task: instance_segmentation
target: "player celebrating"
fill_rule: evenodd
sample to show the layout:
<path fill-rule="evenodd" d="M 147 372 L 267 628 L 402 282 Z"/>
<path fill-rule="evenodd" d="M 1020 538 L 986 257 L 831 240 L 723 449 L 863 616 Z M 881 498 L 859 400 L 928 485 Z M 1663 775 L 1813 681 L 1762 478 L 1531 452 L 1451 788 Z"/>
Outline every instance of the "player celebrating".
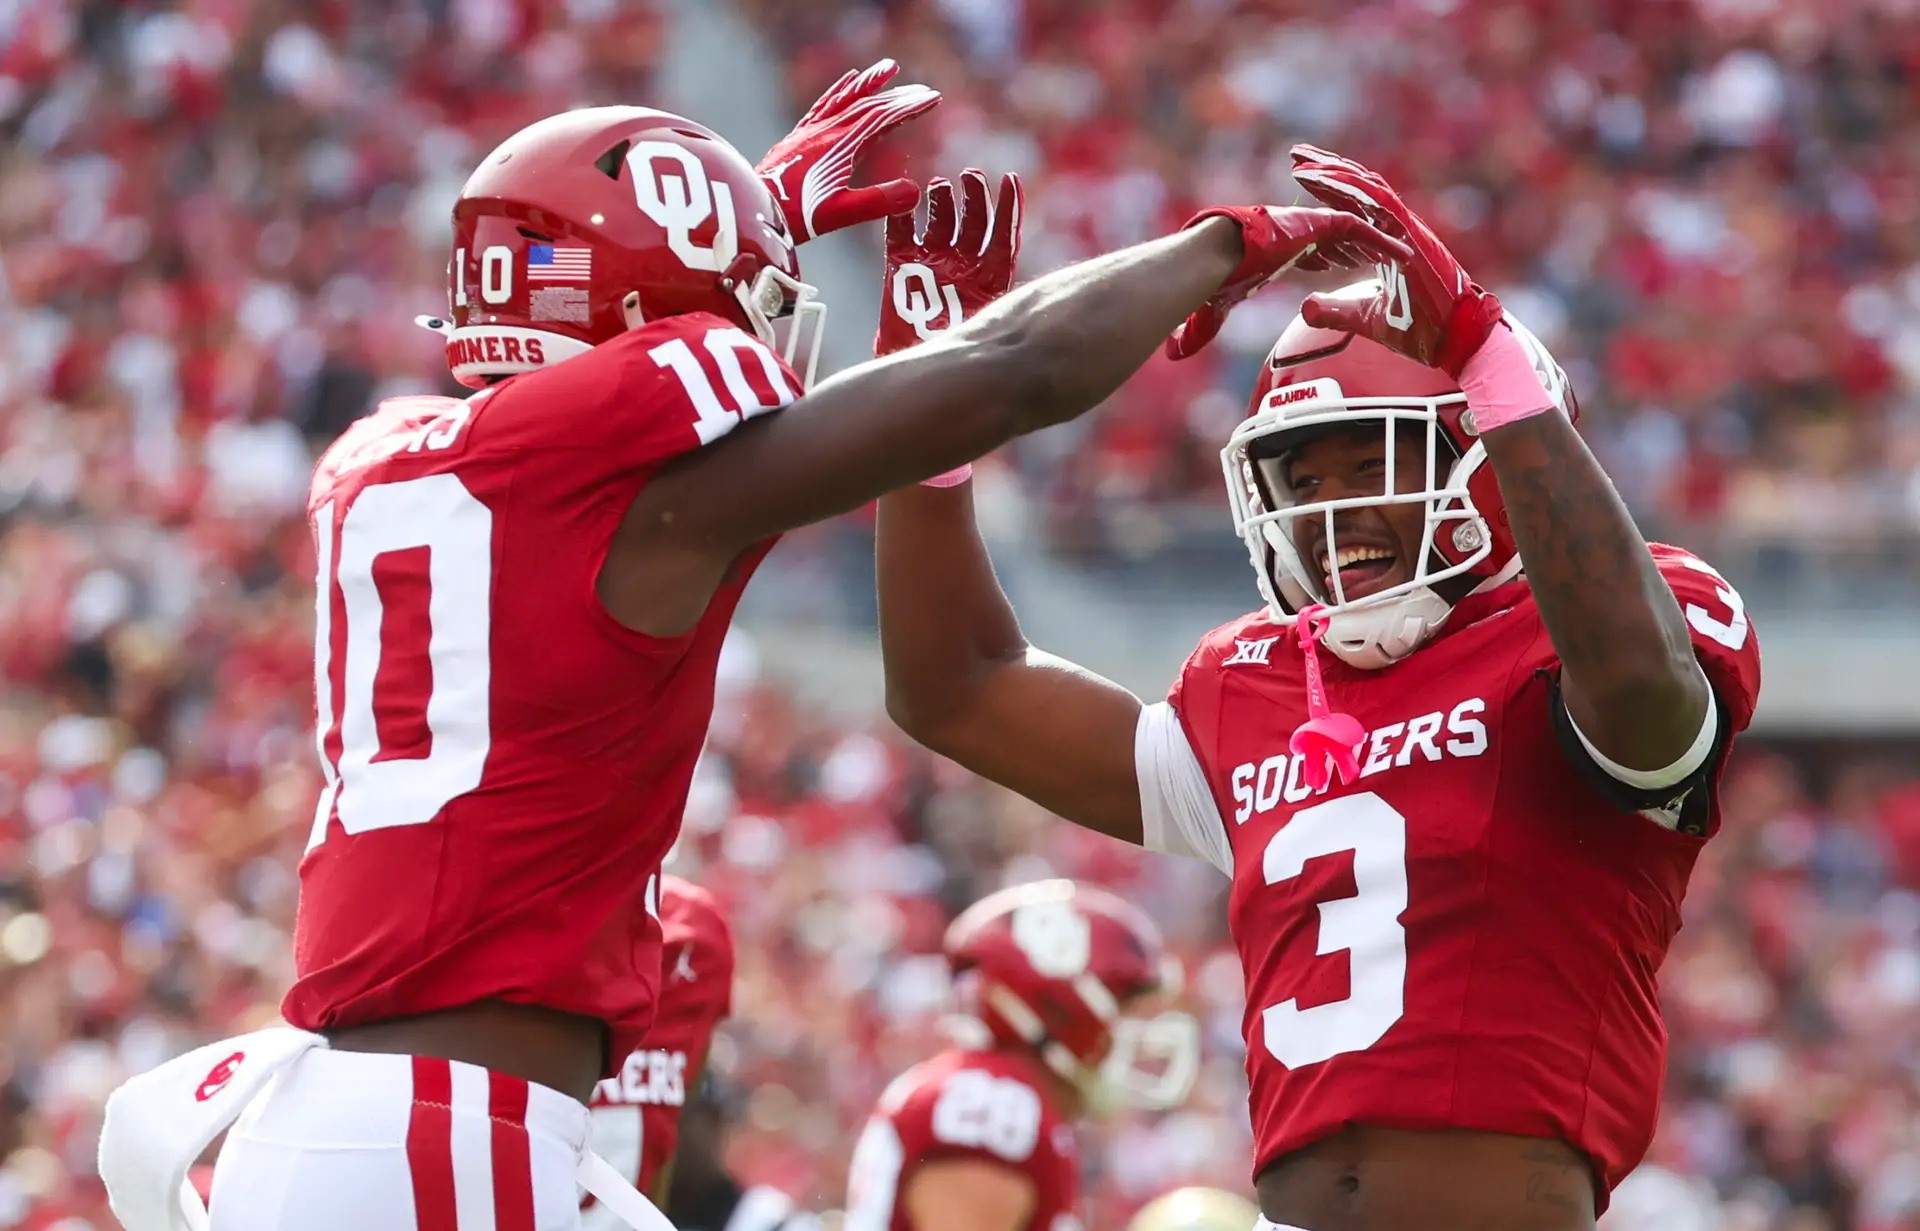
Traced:
<path fill-rule="evenodd" d="M 808 387 L 820 308 L 799 278 L 796 243 L 912 204 L 912 185 L 850 190 L 852 170 L 868 143 L 937 99 L 921 86 L 881 90 L 894 68 L 884 63 L 839 83 L 757 169 L 715 133 L 679 116 L 633 107 L 574 110 L 525 128 L 487 156 L 455 204 L 447 356 L 471 398 L 394 398 L 351 427 L 318 463 L 309 500 L 317 554 L 316 725 L 325 781 L 302 866 L 294 983 L 282 1009 L 309 1049 L 273 1041 L 282 1066 L 229 1133 L 214 1176 L 213 1231 L 400 1226 L 572 1227 L 579 1218 L 574 1176 L 595 1176 L 585 1100 L 645 1037 L 661 975 L 656 873 L 677 829 L 711 709 L 717 656 L 740 592 L 778 535 L 940 472 L 1098 403 L 1200 304 L 1227 306 L 1304 254 L 1353 266 L 1406 248 L 1340 210 L 1234 210 L 1206 226 L 1054 273 L 928 347 Z M 141 1133 L 102 1133 L 103 1169 L 122 1215 L 149 1225 L 165 1202 L 140 1184 Z M 185 1088 L 191 1100 L 250 1090 L 265 1061 L 242 1047 Z M 1009 181 L 996 216 L 969 224 L 1010 252 L 1018 224 L 1018 185 Z M 634 1218 L 658 1217 L 628 1191 Z"/>
<path fill-rule="evenodd" d="M 1576 408 L 1562 372 L 1375 173 L 1309 146 L 1295 149 L 1296 177 L 1322 199 L 1409 240 L 1418 255 L 1336 295 L 1313 295 L 1271 352 L 1250 411 L 1223 453 L 1230 495 L 1266 607 L 1204 637 L 1163 703 L 1154 705 L 1026 645 L 974 527 L 967 488 L 909 490 L 881 502 L 878 577 L 890 712 L 920 742 L 1084 825 L 1150 848 L 1205 857 L 1231 876 L 1230 920 L 1248 980 L 1247 1042 L 1258 1195 L 1266 1218 L 1313 1231 L 1569 1231 L 1590 1228 L 1609 1191 L 1644 1154 L 1654 1127 L 1666 1046 L 1654 988 L 1698 849 L 1719 825 L 1717 784 L 1729 742 L 1750 718 L 1759 682 L 1758 646 L 1737 593 L 1702 561 L 1647 543 L 1573 426 Z M 1199 312 L 1169 343 L 1177 359 L 1214 334 L 1218 314 Z M 995 271 L 958 265 L 949 276 L 992 286 Z"/>
<path fill-rule="evenodd" d="M 1158 929 L 1141 912 L 1109 893 L 1062 879 L 1004 889 L 975 903 L 950 925 L 944 944 L 964 1014 L 956 1023 L 971 1040 L 909 1070 L 889 1084 L 856 1147 L 849 1178 L 846 1231 L 1075 1231 L 1078 1178 L 1072 1123 L 1088 1106 L 1119 1098 L 1142 1106 L 1167 1107 L 1183 1099 L 1198 1067 L 1198 1028 L 1189 1016 L 1168 1012 L 1148 1020 L 1122 1014 L 1161 986 L 1164 960 Z"/>
<path fill-rule="evenodd" d="M 591 1117 L 590 1147 L 633 1181 L 638 1189 L 662 1207 L 672 1175 L 681 1118 L 689 1097 L 698 1086 L 715 1028 L 730 1013 L 734 952 L 731 929 L 709 892 L 679 877 L 662 874 L 659 885 L 662 968 L 657 1011 L 642 1048 L 629 1055 L 616 1075 L 598 1082 L 589 1101 Z M 591 1231 L 607 1231 L 624 1225 L 604 1206 L 588 1198 L 583 1203 L 582 1223 Z"/>

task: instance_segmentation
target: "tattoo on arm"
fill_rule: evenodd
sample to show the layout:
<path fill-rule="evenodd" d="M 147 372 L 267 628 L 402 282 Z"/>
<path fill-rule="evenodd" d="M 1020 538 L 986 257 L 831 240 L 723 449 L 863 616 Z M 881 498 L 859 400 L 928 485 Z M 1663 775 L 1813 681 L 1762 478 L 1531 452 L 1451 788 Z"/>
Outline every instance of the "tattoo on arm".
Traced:
<path fill-rule="evenodd" d="M 1579 1215 L 1591 1215 L 1593 1195 L 1592 1178 L 1585 1163 L 1563 1145 L 1542 1141 L 1529 1145 L 1522 1153 L 1521 1160 L 1540 1166 L 1529 1174 L 1526 1184 L 1526 1200 L 1530 1203 L 1549 1206 Z"/>
<path fill-rule="evenodd" d="M 1547 1205 L 1572 1212 L 1584 1212 L 1588 1204 L 1578 1197 L 1566 1176 L 1551 1171 L 1536 1171 L 1529 1175 L 1527 1183 L 1527 1200 L 1531 1203 Z"/>
<path fill-rule="evenodd" d="M 1598 665 L 1629 655 L 1636 657 L 1648 647 L 1626 644 L 1618 609 L 1638 596 L 1646 601 L 1647 631 L 1657 634 L 1662 648 L 1689 654 L 1689 640 L 1683 616 L 1618 493 L 1574 429 L 1563 418 L 1548 413 L 1487 435 L 1488 449 L 1533 592 L 1561 657 L 1567 662 Z M 1515 440 L 1508 434 L 1515 428 L 1532 428 L 1525 440 Z"/>
<path fill-rule="evenodd" d="M 1658 768 L 1683 752 L 1697 733 L 1707 700 L 1704 678 L 1695 666 L 1685 616 L 1615 488 L 1571 424 L 1559 414 L 1543 414 L 1498 428 L 1484 437 L 1535 601 L 1569 681 L 1590 700 L 1624 698 L 1635 704 L 1632 714 L 1603 714 L 1599 730 L 1585 732 L 1616 758 L 1636 767 Z M 1661 684 L 1662 701 L 1680 701 L 1670 712 L 1649 711 L 1629 690 L 1647 683 L 1650 664 L 1671 664 L 1672 679 Z"/>

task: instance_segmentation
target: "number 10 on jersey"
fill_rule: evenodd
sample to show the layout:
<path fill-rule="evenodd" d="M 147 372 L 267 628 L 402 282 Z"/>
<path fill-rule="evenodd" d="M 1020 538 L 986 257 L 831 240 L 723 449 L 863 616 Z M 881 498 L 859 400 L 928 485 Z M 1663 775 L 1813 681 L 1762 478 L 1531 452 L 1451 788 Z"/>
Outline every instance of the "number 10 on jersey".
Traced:
<path fill-rule="evenodd" d="M 316 737 L 325 782 L 316 810 L 308 851 L 324 842 L 330 817 L 337 815 L 346 834 L 431 822 L 449 802 L 479 785 L 490 745 L 490 653 L 492 513 L 454 474 L 444 473 L 367 486 L 341 512 L 333 500 L 315 512 L 317 569 L 315 645 Z M 389 577 L 424 568 L 426 612 L 388 611 L 375 569 L 384 558 Z M 404 723 L 427 733 L 423 756 L 381 748 L 381 726 Z M 376 683 L 385 668 L 389 673 L 376 699 Z"/>

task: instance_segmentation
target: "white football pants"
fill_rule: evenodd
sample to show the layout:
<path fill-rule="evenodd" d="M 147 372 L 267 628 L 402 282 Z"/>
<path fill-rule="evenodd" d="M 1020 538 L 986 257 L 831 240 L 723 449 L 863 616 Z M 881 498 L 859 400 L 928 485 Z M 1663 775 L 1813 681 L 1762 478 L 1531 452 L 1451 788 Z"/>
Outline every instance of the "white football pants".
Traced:
<path fill-rule="evenodd" d="M 229 1132 L 214 1172 L 210 1231 L 573 1231 L 581 1226 L 576 1172 L 586 1145 L 589 1118 L 586 1106 L 551 1089 L 460 1062 L 316 1048 L 299 1056 L 256 1097 Z"/>

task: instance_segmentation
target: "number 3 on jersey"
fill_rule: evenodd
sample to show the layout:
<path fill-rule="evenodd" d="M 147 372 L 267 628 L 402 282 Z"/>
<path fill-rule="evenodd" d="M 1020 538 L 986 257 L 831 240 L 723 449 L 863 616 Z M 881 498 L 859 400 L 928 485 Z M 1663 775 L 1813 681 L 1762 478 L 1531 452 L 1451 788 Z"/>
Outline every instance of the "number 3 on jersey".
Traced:
<path fill-rule="evenodd" d="M 453 799 L 479 786 L 490 746 L 490 640 L 493 515 L 454 474 L 444 473 L 365 487 L 340 517 L 334 501 L 317 510 L 316 662 L 317 740 L 325 780 L 307 849 L 323 843 L 333 814 L 347 834 L 428 823 Z M 391 583 L 424 581 L 425 611 L 388 611 L 376 569 Z M 405 748 L 383 748 L 382 729 L 424 731 Z M 333 627 L 336 609 L 345 627 Z"/>
<path fill-rule="evenodd" d="M 1263 880 L 1269 887 L 1298 877 L 1312 858 L 1352 851 L 1355 895 L 1318 904 L 1318 954 L 1346 953 L 1351 966 L 1349 997 L 1303 1009 L 1293 998 L 1262 1009 L 1263 1037 L 1269 1053 L 1293 1070 L 1374 1046 L 1403 1015 L 1407 965 L 1406 936 L 1400 918 L 1408 906 L 1405 817 L 1377 795 L 1370 792 L 1334 799 L 1300 811 L 1270 839 L 1263 856 Z"/>

